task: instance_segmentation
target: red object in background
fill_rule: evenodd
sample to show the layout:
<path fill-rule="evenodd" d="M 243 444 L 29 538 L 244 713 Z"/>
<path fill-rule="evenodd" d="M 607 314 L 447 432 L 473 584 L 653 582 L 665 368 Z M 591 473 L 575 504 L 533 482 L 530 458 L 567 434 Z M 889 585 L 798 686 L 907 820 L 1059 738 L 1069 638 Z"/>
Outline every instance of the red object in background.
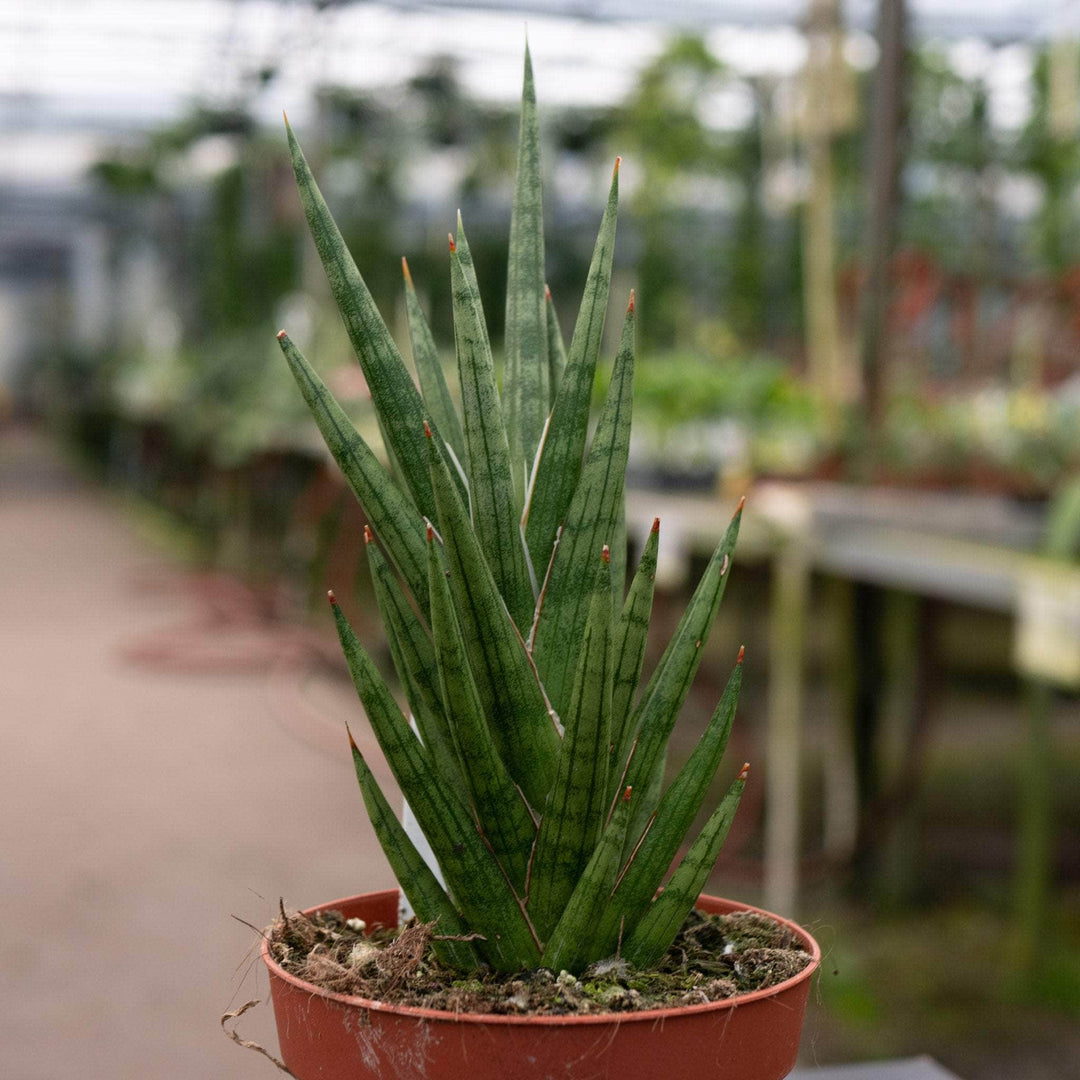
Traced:
<path fill-rule="evenodd" d="M 897 252 L 892 262 L 890 274 L 893 281 L 894 297 L 890 318 L 897 320 L 900 326 L 906 330 L 927 316 L 937 301 L 945 282 L 945 276 L 931 257 L 924 252 L 914 249 Z"/>

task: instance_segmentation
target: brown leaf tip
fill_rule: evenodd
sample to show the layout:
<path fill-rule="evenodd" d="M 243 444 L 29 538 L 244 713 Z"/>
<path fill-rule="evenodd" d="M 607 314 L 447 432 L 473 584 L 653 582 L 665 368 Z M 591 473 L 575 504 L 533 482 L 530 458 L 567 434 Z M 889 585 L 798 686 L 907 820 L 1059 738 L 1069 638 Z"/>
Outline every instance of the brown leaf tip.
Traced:
<path fill-rule="evenodd" d="M 660 529 L 660 518 L 656 515 L 652 524 L 651 531 L 653 533 L 658 533 Z"/>
<path fill-rule="evenodd" d="M 601 558 L 606 565 L 610 565 L 610 549 L 608 544 L 604 544 L 602 548 Z"/>
<path fill-rule="evenodd" d="M 423 424 L 425 435 L 428 439 L 432 437 L 432 432 L 429 424 L 427 420 L 423 420 Z"/>
<path fill-rule="evenodd" d="M 633 313 L 635 310 L 635 291 L 631 288 L 629 300 L 627 308 L 627 313 Z"/>
<path fill-rule="evenodd" d="M 750 768 L 750 764 L 747 762 L 743 764 L 743 765 L 738 775 L 738 779 L 744 781 L 747 779 Z"/>
<path fill-rule="evenodd" d="M 328 600 L 331 606 L 336 606 L 337 602 L 335 593 L 331 588 L 327 593 Z"/>
<path fill-rule="evenodd" d="M 550 287 L 548 284 L 545 284 L 545 299 L 547 303 L 552 303 L 552 295 Z"/>
<path fill-rule="evenodd" d="M 411 275 L 410 269 L 408 265 L 406 256 L 402 256 L 402 269 L 404 278 L 408 285 L 413 286 L 413 281 Z"/>
<path fill-rule="evenodd" d="M 453 235 L 448 233 L 449 249 L 451 253 L 456 252 L 456 243 Z"/>
<path fill-rule="evenodd" d="M 429 543 L 433 542 L 434 538 L 434 531 L 433 527 L 430 522 L 426 522 L 426 538 Z"/>
<path fill-rule="evenodd" d="M 618 175 L 622 159 L 621 156 L 617 156 L 615 160 L 613 171 L 613 178 Z"/>
<path fill-rule="evenodd" d="M 736 664 L 740 666 L 743 662 L 745 653 L 745 646 L 740 646 L 737 658 Z"/>
<path fill-rule="evenodd" d="M 287 337 L 287 332 L 283 329 L 277 333 L 276 337 L 278 341 L 281 341 Z"/>
<path fill-rule="evenodd" d="M 745 505 L 746 499 L 745 495 L 741 497 L 737 507 L 736 514 L 741 514 Z"/>
<path fill-rule="evenodd" d="M 365 524 L 363 528 L 363 536 L 365 544 L 369 545 L 375 540 L 371 529 L 369 525 Z"/>
<path fill-rule="evenodd" d="M 346 730 L 350 745 L 351 750 L 357 754 L 361 753 L 351 733 L 351 730 L 346 722 Z"/>
<path fill-rule="evenodd" d="M 633 788 L 631 786 L 627 786 L 622 796 L 623 802 L 629 802 L 631 798 Z"/>

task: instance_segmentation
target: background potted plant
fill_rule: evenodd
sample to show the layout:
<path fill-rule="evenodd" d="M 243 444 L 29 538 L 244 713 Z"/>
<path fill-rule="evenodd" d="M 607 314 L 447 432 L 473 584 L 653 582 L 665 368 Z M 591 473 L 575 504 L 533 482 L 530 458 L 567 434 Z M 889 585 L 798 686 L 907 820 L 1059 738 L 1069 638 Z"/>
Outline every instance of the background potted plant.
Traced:
<path fill-rule="evenodd" d="M 527 53 L 510 247 L 503 387 L 500 396 L 474 268 L 461 220 L 449 244 L 461 410 L 459 418 L 406 268 L 408 321 L 420 386 L 416 389 L 327 208 L 291 129 L 289 141 L 303 207 L 378 413 L 394 477 L 385 469 L 284 330 L 280 346 L 324 438 L 367 514 L 368 557 L 390 649 L 415 725 L 411 725 L 330 594 L 341 644 L 370 723 L 436 861 L 430 866 L 391 809 L 355 742 L 351 751 L 368 813 L 403 893 L 428 931 L 430 951 L 452 979 L 548 971 L 570 997 L 601 971 L 624 987 L 662 961 L 693 908 L 722 913 L 746 907 L 699 895 L 731 824 L 747 777 L 745 764 L 665 884 L 665 878 L 720 766 L 741 684 L 742 650 L 705 735 L 666 791 L 662 785 L 667 740 L 694 675 L 727 583 L 742 510 L 739 506 L 656 670 L 638 694 L 652 599 L 660 522 L 655 522 L 625 597 L 624 483 L 630 435 L 635 313 L 632 293 L 603 408 L 589 444 L 589 408 L 608 302 L 618 199 L 618 160 L 569 351 L 564 348 L 545 282 L 538 129 L 531 67 Z M 397 890 L 351 898 L 280 920 L 263 945 L 285 1066 L 300 1078 L 416 1077 L 782 1077 L 792 1068 L 817 947 L 806 931 L 780 921 L 803 954 L 799 974 L 753 993 L 711 1001 L 698 979 L 699 1003 L 583 1015 L 489 1015 L 428 1009 L 326 990 L 295 975 L 296 921 L 334 908 L 342 915 L 315 933 L 322 941 L 397 921 Z M 716 962 L 753 963 L 729 941 Z"/>

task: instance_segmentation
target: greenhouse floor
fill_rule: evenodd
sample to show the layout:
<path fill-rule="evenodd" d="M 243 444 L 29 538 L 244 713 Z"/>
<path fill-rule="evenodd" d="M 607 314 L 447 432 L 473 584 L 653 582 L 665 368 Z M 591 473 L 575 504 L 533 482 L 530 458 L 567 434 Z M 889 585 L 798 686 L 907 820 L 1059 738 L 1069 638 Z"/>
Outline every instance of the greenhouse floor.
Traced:
<path fill-rule="evenodd" d="M 261 927 L 272 918 L 280 896 L 296 907 L 391 883 L 391 875 L 366 824 L 342 730 L 355 699 L 341 678 L 321 677 L 296 633 L 252 626 L 227 633 L 209 597 L 243 603 L 233 584 L 193 578 L 144 540 L 116 503 L 78 478 L 25 430 L 0 430 L 0 647 L 5 751 L 0 756 L 0 819 L 3 829 L 0 875 L 0 1038 L 4 1076 L 17 1080 L 105 1077 L 115 1080 L 263 1078 L 275 1071 L 266 1060 L 227 1041 L 218 1026 L 222 1013 L 266 992 L 266 979 L 253 959 L 256 934 L 239 920 Z M 250 1011 L 241 1022 L 241 1035 L 274 1046 L 269 1007 Z M 201 640 L 218 633 L 219 645 L 199 655 L 192 631 L 202 625 Z"/>

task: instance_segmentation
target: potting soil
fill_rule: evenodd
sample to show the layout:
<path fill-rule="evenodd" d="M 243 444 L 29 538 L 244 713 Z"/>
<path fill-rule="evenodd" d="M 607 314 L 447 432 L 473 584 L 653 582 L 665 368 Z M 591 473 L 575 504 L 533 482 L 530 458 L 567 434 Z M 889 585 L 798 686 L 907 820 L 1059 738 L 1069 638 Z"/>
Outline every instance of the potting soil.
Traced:
<path fill-rule="evenodd" d="M 358 920 L 346 920 L 336 911 L 310 917 L 283 913 L 269 930 L 271 954 L 286 971 L 325 990 L 400 1005 L 415 1006 L 457 1013 L 560 1015 L 634 1011 L 708 1003 L 776 985 L 800 972 L 811 960 L 789 928 L 753 911 L 714 915 L 693 911 L 660 965 L 655 970 L 639 971 L 617 956 L 594 964 L 577 977 L 544 969 L 507 974 L 484 970 L 464 976 L 440 963 L 430 950 L 436 926 L 411 921 L 402 928 L 366 927 Z"/>

